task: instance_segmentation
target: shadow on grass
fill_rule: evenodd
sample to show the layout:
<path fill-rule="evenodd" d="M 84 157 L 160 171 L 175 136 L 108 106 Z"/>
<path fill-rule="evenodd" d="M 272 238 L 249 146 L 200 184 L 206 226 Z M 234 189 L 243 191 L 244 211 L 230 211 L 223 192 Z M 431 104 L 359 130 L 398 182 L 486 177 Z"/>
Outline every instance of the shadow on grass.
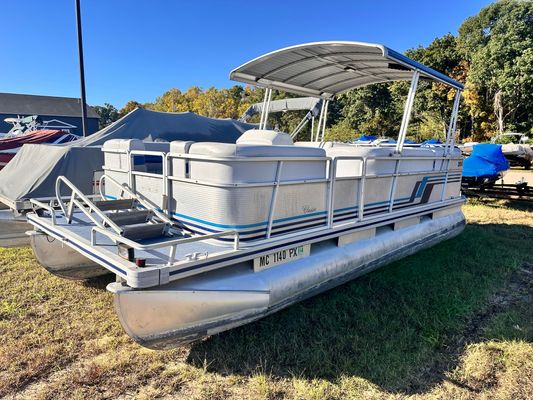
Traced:
<path fill-rule="evenodd" d="M 489 298 L 509 281 L 511 274 L 533 258 L 531 247 L 533 228 L 520 225 L 480 225 L 470 224 L 460 236 L 401 260 L 361 278 L 251 324 L 222 333 L 192 347 L 188 360 L 193 365 L 223 374 L 238 374 L 248 376 L 260 372 L 280 377 L 324 378 L 333 381 L 344 376 L 360 376 L 389 391 L 408 393 L 424 392 L 443 379 L 443 374 L 453 367 L 458 352 L 457 337 L 463 336 L 474 316 L 484 308 Z"/>
<path fill-rule="evenodd" d="M 110 273 L 108 274 L 97 277 L 88 279 L 80 282 L 83 286 L 97 289 L 101 289 L 104 290 L 108 284 L 115 281 L 117 277 L 113 274 Z"/>

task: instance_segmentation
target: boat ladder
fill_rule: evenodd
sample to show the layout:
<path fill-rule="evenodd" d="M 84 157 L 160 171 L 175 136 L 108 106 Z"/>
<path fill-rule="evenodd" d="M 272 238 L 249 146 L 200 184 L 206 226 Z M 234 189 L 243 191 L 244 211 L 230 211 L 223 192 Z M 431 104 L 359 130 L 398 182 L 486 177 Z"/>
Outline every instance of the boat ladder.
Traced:
<path fill-rule="evenodd" d="M 184 231 L 178 223 L 174 222 L 160 209 L 152 202 L 141 194 L 134 191 L 125 184 L 121 184 L 109 176 L 105 176 L 106 185 L 112 184 L 120 189 L 117 198 L 109 199 L 101 192 L 98 199 L 85 195 L 71 182 L 63 176 L 59 176 L 56 181 L 56 199 L 47 204 L 36 199 L 30 199 L 34 210 L 38 214 L 43 210 L 47 210 L 51 218 L 52 225 L 56 225 L 56 211 L 61 211 L 68 224 L 79 223 L 73 219 L 77 207 L 87 217 L 92 224 L 90 242 L 90 246 L 109 245 L 109 242 L 103 243 L 97 243 L 97 233 L 110 239 L 117 245 L 120 255 L 132 262 L 138 263 L 139 259 L 135 259 L 134 250 L 144 251 L 165 248 L 170 248 L 166 264 L 171 265 L 175 262 L 177 245 L 229 236 L 233 237 L 233 250 L 239 250 L 239 233 L 235 230 L 228 230 L 211 234 L 199 235 L 192 236 Z M 71 193 L 65 197 L 60 194 L 65 185 Z M 194 259 L 195 254 L 190 256 Z"/>
<path fill-rule="evenodd" d="M 154 239 L 171 236 L 172 222 L 165 214 L 158 210 L 157 206 L 141 195 L 134 192 L 125 185 L 121 185 L 108 176 L 107 181 L 121 187 L 121 198 L 113 199 L 91 200 L 64 176 L 59 176 L 56 182 L 56 194 L 57 202 L 68 223 L 71 223 L 75 208 L 81 210 L 94 224 L 103 233 L 108 230 L 116 235 L 135 241 Z M 68 202 L 61 195 L 61 191 L 63 184 L 71 191 Z M 128 198 L 123 198 L 125 194 Z"/>

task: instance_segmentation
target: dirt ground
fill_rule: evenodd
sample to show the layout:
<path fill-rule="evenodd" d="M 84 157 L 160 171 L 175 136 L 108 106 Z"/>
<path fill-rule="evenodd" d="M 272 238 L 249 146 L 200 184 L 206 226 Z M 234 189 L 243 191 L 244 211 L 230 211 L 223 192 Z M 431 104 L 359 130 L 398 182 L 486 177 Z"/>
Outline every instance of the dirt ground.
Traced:
<path fill-rule="evenodd" d="M 507 172 L 503 178 L 503 183 L 508 184 L 514 184 L 520 181 L 525 180 L 529 186 L 533 186 L 533 170 L 526 170 L 522 168 L 513 168 Z M 498 183 L 502 183 L 501 179 Z"/>

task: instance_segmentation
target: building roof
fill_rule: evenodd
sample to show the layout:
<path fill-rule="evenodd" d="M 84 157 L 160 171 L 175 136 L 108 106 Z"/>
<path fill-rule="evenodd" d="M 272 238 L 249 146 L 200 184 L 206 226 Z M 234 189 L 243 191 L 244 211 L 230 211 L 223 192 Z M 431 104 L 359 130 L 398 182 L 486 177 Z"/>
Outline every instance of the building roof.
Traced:
<path fill-rule="evenodd" d="M 370 84 L 411 79 L 414 71 L 419 71 L 421 77 L 438 81 L 462 91 L 463 85 L 447 76 L 380 44 L 342 41 L 331 41 L 302 44 L 281 49 L 256 58 L 233 70 L 230 74 L 230 79 L 268 88 L 281 90 L 301 95 L 329 98 L 352 89 Z"/>
<path fill-rule="evenodd" d="M 49 116 L 76 117 L 81 117 L 81 103 L 80 99 L 76 98 L 45 96 L 23 94 L 5 93 L 0 93 L 0 114 L 30 115 Z M 89 106 L 87 106 L 87 118 L 99 118 L 98 114 Z"/>

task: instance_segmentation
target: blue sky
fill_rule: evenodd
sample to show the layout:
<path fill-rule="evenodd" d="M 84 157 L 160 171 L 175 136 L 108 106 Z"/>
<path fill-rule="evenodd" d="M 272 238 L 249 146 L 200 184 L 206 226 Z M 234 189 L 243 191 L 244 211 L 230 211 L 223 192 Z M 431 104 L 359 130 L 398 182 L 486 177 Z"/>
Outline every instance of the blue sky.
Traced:
<path fill-rule="evenodd" d="M 233 83 L 227 78 L 230 70 L 256 56 L 288 45 L 321 40 L 352 40 L 382 43 L 398 51 L 430 43 L 434 38 L 450 32 L 455 33 L 463 20 L 492 2 L 483 0 L 411 1 L 356 0 L 348 1 L 213 1 L 129 0 L 82 0 L 82 8 L 87 94 L 88 104 L 95 105 L 108 102 L 119 108 L 132 99 L 142 102 L 152 101 L 172 86 L 184 90 L 193 85 L 203 87 L 228 87 Z M 2 1 L 2 19 L 0 39 L 0 92 L 9 92 L 78 97 L 79 93 L 74 0 Z"/>

